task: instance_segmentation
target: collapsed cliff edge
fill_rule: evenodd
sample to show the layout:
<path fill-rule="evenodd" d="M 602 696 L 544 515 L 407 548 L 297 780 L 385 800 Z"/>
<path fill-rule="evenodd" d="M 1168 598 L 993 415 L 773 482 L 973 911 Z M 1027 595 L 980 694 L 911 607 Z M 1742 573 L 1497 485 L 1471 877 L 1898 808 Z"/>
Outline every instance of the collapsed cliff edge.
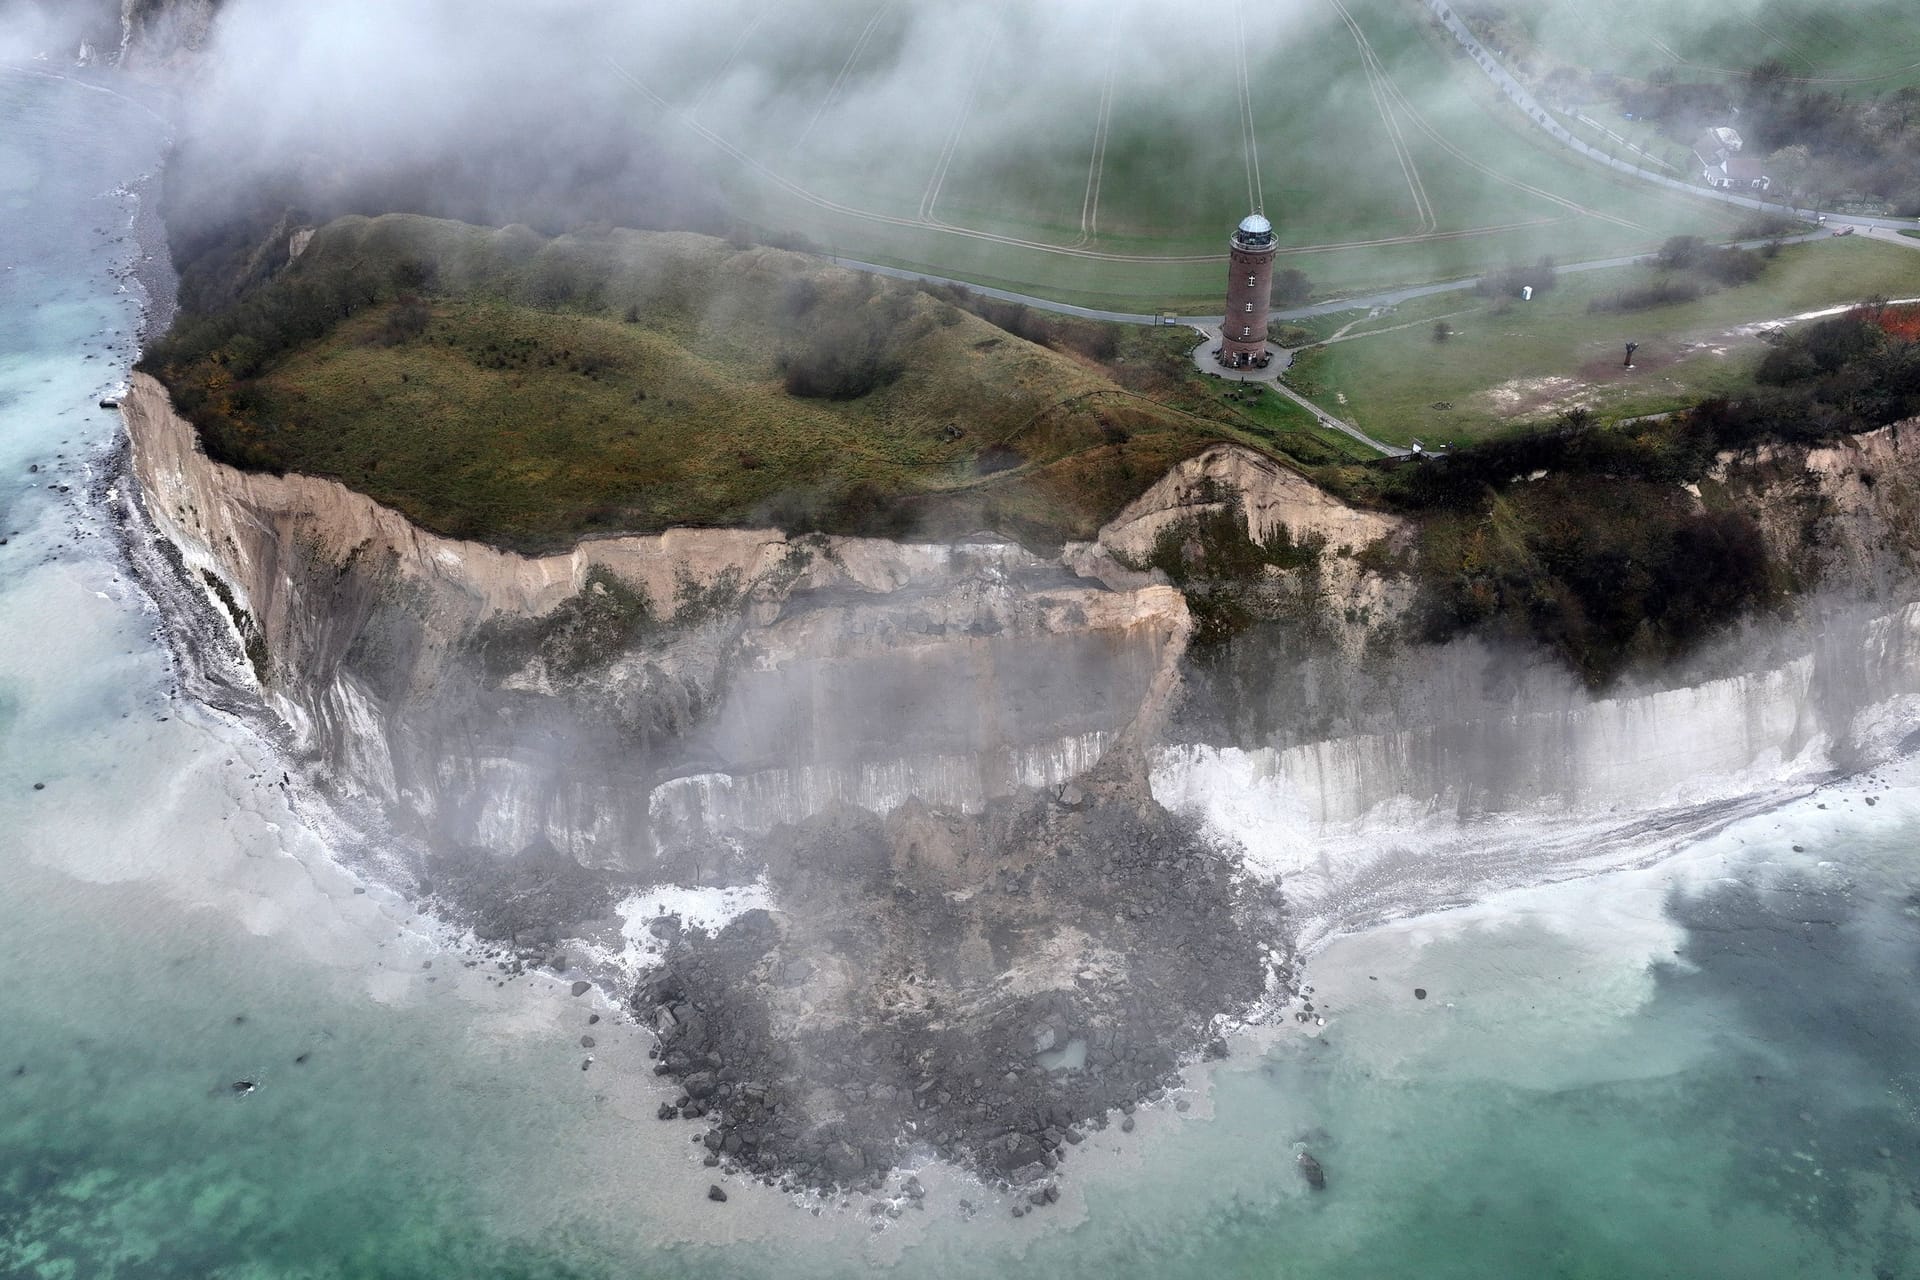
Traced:
<path fill-rule="evenodd" d="M 530 962 L 598 969 L 659 1037 L 655 1070 L 675 1085 L 660 1114 L 703 1122 L 712 1159 L 804 1187 L 872 1185 L 917 1151 L 1023 1184 L 1045 1179 L 1089 1125 L 1171 1083 L 1180 1064 L 1219 1044 L 1220 1024 L 1288 991 L 1287 931 L 1277 885 L 1240 876 L 1238 851 L 1152 800 L 1147 758 L 1175 689 L 1191 620 L 1180 593 L 1088 547 L 1075 550 L 1088 576 L 994 539 L 938 546 L 745 530 L 680 530 L 583 542 L 566 553 L 533 558 L 435 537 L 329 480 L 241 472 L 208 460 L 156 382 L 139 376 L 125 400 L 137 557 L 197 598 L 214 634 L 179 644 L 204 696 L 238 711 L 253 699 L 294 763 L 360 831 L 380 875 Z M 643 905 L 652 886 L 750 890 L 761 905 L 709 929 Z M 656 958 L 643 966 L 626 958 L 636 937 Z"/>
<path fill-rule="evenodd" d="M 260 722 L 353 826 L 377 874 L 518 957 L 598 979 L 654 1031 L 663 1121 L 695 1121 L 709 1161 L 799 1188 L 874 1187 L 894 1168 L 932 1153 L 1038 1194 L 1087 1129 L 1161 1091 L 1232 1022 L 1291 1004 L 1298 942 L 1400 910 L 1432 909 L 1492 886 L 1593 870 L 1607 830 L 1671 835 L 1782 779 L 1808 784 L 1904 750 L 1920 704 L 1920 608 L 1911 605 L 1918 436 L 1897 426 L 1816 449 L 1770 450 L 1722 461 L 1715 495 L 1753 510 L 1781 563 L 1848 596 L 1748 643 L 1735 637 L 1665 683 L 1642 677 L 1602 694 L 1479 640 L 1425 647 L 1410 640 L 1417 531 L 1407 519 L 1343 506 L 1283 466 L 1232 445 L 1207 448 L 1122 510 L 1096 540 L 1048 558 L 989 537 L 938 546 L 736 529 L 687 529 L 585 541 L 558 555 L 526 556 L 433 536 L 333 481 L 238 471 L 208 459 L 157 383 L 141 376 L 127 398 L 130 550 L 185 606 L 170 625 L 195 692 Z M 1196 605 L 1166 580 L 1224 522 L 1263 551 L 1233 607 L 1254 599 L 1267 623 L 1196 659 Z M 1261 665 L 1276 729 L 1233 730 L 1181 709 L 1195 687 L 1219 692 L 1249 654 Z M 1515 815 L 1562 823 L 1554 839 L 1513 842 Z"/>

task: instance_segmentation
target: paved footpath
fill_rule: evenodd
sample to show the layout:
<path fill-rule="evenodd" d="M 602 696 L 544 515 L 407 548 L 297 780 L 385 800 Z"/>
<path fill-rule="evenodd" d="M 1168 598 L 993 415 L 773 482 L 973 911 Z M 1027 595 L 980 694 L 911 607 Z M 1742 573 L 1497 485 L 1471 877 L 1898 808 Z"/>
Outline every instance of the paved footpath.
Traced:
<path fill-rule="evenodd" d="M 1190 327 L 1219 326 L 1223 315 L 1170 315 L 1122 312 L 1083 307 L 1046 298 L 976 284 L 969 281 L 836 256 L 830 260 L 843 267 L 897 279 L 960 287 L 980 296 L 1021 304 L 1039 310 L 1100 321 L 1143 326 L 1176 325 Z M 1349 310 L 1388 307 L 1414 298 L 1474 288 L 1482 277 L 1477 276 L 1404 287 L 1373 294 L 1343 298 L 1270 313 L 1272 319 L 1284 321 L 1305 319 Z M 1639 257 L 1627 256 L 1558 267 L 1564 273 L 1631 265 Z"/>
<path fill-rule="evenodd" d="M 1279 380 L 1292 363 L 1295 352 L 1284 348 L 1272 348 L 1273 359 L 1266 369 L 1225 369 L 1216 364 L 1211 354 L 1221 341 L 1218 325 L 1196 325 L 1192 326 L 1203 340 L 1190 353 L 1193 364 L 1201 373 L 1228 381 L 1265 387 L 1290 400 L 1309 413 L 1324 428 L 1339 432 L 1388 457 L 1412 456 L 1413 450 L 1379 441 L 1366 434 L 1355 425 L 1334 417 L 1304 396 Z"/>

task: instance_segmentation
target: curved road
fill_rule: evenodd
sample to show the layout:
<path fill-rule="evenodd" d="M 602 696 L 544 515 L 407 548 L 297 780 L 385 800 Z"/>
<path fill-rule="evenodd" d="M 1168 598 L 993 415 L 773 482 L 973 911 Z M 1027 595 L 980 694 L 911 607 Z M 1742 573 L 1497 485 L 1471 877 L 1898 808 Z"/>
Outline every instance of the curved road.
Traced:
<path fill-rule="evenodd" d="M 1173 324 L 1195 328 L 1222 323 L 1222 315 L 1160 315 L 1102 310 L 973 283 L 969 281 L 842 257 L 828 259 L 840 266 L 890 278 L 960 287 L 980 296 L 1021 304 L 1048 312 L 1101 321 L 1146 326 Z M 1481 275 L 1438 282 L 1405 286 L 1376 293 L 1335 299 L 1270 313 L 1272 319 L 1286 321 L 1312 318 L 1351 310 L 1393 306 L 1415 298 L 1472 289 L 1482 280 Z M 1556 265 L 1557 274 L 1572 274 L 1628 266 L 1648 258 L 1646 253 Z M 1776 239 L 1781 243 L 1796 243 L 1826 238 L 1832 231 L 1824 230 Z M 1740 242 L 1739 248 L 1758 248 L 1775 240 L 1759 239 Z M 1903 245 L 1920 249 L 1920 240 L 1902 240 Z M 1829 228 L 1837 221 L 1829 216 Z"/>
<path fill-rule="evenodd" d="M 1534 126 L 1579 155 L 1619 172 L 1697 198 L 1811 222 L 1822 217 L 1818 212 L 1676 179 L 1620 159 L 1577 138 L 1556 120 L 1502 63 L 1482 45 L 1452 9 L 1452 0 L 1423 0 L 1427 7 L 1464 48 L 1468 55 Z M 1054 313 L 1101 321 L 1139 325 L 1178 324 L 1193 327 L 1208 337 L 1208 327 L 1221 323 L 1221 316 L 1167 316 L 1090 308 L 921 272 L 835 257 L 839 265 L 887 277 L 962 287 L 976 294 Z M 1476 276 L 1400 288 L 1272 312 L 1274 320 L 1300 320 L 1356 309 L 1389 308 L 1412 299 L 1474 288 L 1482 277 Z M 1410 451 L 1372 439 L 1355 426 L 1332 417 L 1314 403 L 1278 381 L 1279 368 L 1259 380 L 1312 414 L 1323 426 L 1341 432 L 1388 456 L 1406 456 Z M 1920 226 L 1914 221 L 1827 213 L 1823 230 L 1783 239 L 1789 243 L 1825 238 L 1843 227 L 1871 234 L 1877 228 L 1898 232 Z M 1628 266 L 1647 257 L 1642 253 L 1561 265 L 1558 272 L 1577 273 Z M 1920 251 L 1920 240 L 1895 236 L 1891 242 Z M 1745 241 L 1741 247 L 1758 247 L 1768 240 Z"/>
<path fill-rule="evenodd" d="M 1639 167 L 1584 142 L 1562 127 L 1504 65 L 1476 39 L 1452 8 L 1452 0 L 1423 0 L 1426 6 L 1463 47 L 1471 59 L 1537 128 L 1579 155 L 1621 173 L 1701 199 L 1812 222 L 1822 215 L 1817 211 L 1782 204 L 1735 192 L 1722 191 Z M 1219 323 L 1221 316 L 1164 316 L 1089 308 L 949 278 L 850 259 L 833 258 L 840 265 L 885 276 L 961 286 L 983 296 L 1014 302 L 1051 312 L 1097 320 L 1138 325 Z M 1297 320 L 1353 309 L 1391 306 L 1415 298 L 1471 288 L 1480 280 L 1479 276 L 1402 288 L 1273 312 L 1274 319 Z M 1869 233 L 1875 228 L 1897 231 L 1920 228 L 1920 221 L 1880 218 L 1826 213 L 1826 231 L 1789 238 L 1789 242 L 1816 238 L 1847 226 Z M 1630 265 L 1646 255 L 1629 255 L 1565 265 L 1558 270 L 1573 273 Z M 1891 241 L 1920 251 L 1920 240 L 1895 236 Z M 1753 247 L 1765 241 L 1749 241 L 1745 247 Z"/>
<path fill-rule="evenodd" d="M 940 276 L 846 258 L 830 258 L 837 265 L 890 278 L 960 287 L 980 296 L 1021 304 L 1049 312 L 1102 321 L 1148 326 L 1171 324 L 1194 329 L 1215 342 L 1222 316 L 1161 316 L 1094 309 Z M 1271 313 L 1275 320 L 1299 320 L 1359 309 L 1390 308 L 1411 299 L 1471 289 L 1482 279 L 1478 276 L 1404 287 L 1374 294 L 1333 300 Z M 1265 372 L 1266 376 L 1248 375 L 1241 380 L 1264 384 L 1313 415 L 1326 428 L 1340 432 L 1388 457 L 1410 456 L 1412 450 L 1378 441 L 1352 424 L 1336 418 L 1277 379 L 1286 366 L 1277 366 Z M 1645 259 L 1645 254 L 1606 258 L 1558 266 L 1557 273 L 1571 274 L 1628 266 Z M 1781 239 L 1781 243 L 1795 243 L 1827 238 L 1832 232 L 1824 230 Z M 1755 240 L 1740 243 L 1743 248 L 1758 248 L 1773 241 Z M 1920 250 L 1920 240 L 1902 240 L 1903 245 Z"/>
<path fill-rule="evenodd" d="M 1530 122 L 1556 141 L 1583 156 L 1612 169 L 1685 194 L 1748 209 L 1813 221 L 1819 211 L 1800 208 L 1674 178 L 1639 166 L 1590 145 L 1569 132 L 1471 32 L 1452 8 L 1452 0 L 1423 0 L 1427 7 L 1502 93 L 1525 113 Z M 1829 227 L 1849 225 L 1862 229 L 1883 228 L 1896 230 L 1920 228 L 1920 221 L 1827 214 Z"/>

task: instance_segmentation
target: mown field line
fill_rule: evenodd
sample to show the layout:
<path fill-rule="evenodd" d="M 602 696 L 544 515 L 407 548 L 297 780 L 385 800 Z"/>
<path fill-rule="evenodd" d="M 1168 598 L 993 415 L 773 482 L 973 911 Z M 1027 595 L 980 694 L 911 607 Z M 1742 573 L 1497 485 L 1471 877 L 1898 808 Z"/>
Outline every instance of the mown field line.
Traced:
<path fill-rule="evenodd" d="M 1398 161 L 1409 184 L 1422 232 L 1437 230 L 1437 219 L 1390 103 L 1380 84 L 1380 77 L 1362 33 L 1350 14 L 1342 8 L 1341 15 L 1355 41 L 1369 88 Z"/>
<path fill-rule="evenodd" d="M 917 218 L 886 214 L 845 204 L 820 195 L 766 165 L 680 110 L 609 55 L 602 55 L 607 67 L 666 114 L 737 162 L 786 193 L 817 209 L 854 219 L 903 228 L 932 231 L 1049 254 L 1109 262 L 1165 265 L 1222 263 L 1228 259 L 1224 253 L 1190 254 L 1130 254 L 1044 242 L 947 223 L 930 223 Z M 1497 234 L 1550 223 L 1558 219 L 1545 217 L 1475 228 L 1280 248 L 1281 255 L 1308 255 L 1356 249 L 1437 242 Z"/>
<path fill-rule="evenodd" d="M 1761 23 L 1749 14 L 1744 21 L 1755 30 L 1766 36 L 1769 42 L 1778 45 L 1786 55 L 1803 64 L 1810 71 L 1817 71 L 1817 65 L 1794 45 L 1779 34 Z"/>
<path fill-rule="evenodd" d="M 955 158 L 994 52 L 998 45 L 1000 33 L 997 25 L 989 35 L 977 60 L 963 103 L 947 138 L 921 203 L 920 222 L 928 226 L 943 229 L 950 229 L 935 216 L 935 210 L 948 173 Z"/>
<path fill-rule="evenodd" d="M 1110 39 L 1104 82 L 1096 120 L 1095 134 L 1081 216 L 1081 234 L 1074 246 L 1085 246 L 1098 235 L 1098 208 L 1104 173 L 1104 163 L 1113 106 L 1118 65 L 1119 36 L 1116 30 Z"/>
<path fill-rule="evenodd" d="M 1264 194 L 1260 171 L 1257 133 L 1252 102 L 1251 77 L 1247 59 L 1242 7 L 1234 4 L 1236 59 L 1243 140 L 1243 150 L 1247 173 L 1249 205 L 1252 212 L 1264 212 Z"/>
<path fill-rule="evenodd" d="M 708 80 L 687 110 L 689 115 L 696 114 L 730 71 L 747 44 L 763 22 L 767 11 L 763 9 L 745 26 L 729 53 L 720 66 Z"/>
<path fill-rule="evenodd" d="M 874 32 L 880 22 L 892 9 L 894 0 L 884 0 L 869 19 L 842 65 L 839 72 L 798 140 L 793 144 L 796 148 L 806 142 L 824 115 L 836 102 L 859 59 L 871 41 Z"/>
<path fill-rule="evenodd" d="M 1533 195 L 1574 212 L 1612 223 L 1626 229 L 1644 232 L 1645 227 L 1630 220 L 1598 210 L 1503 174 L 1472 158 L 1453 144 L 1417 110 L 1386 71 L 1383 63 L 1341 0 L 1330 0 L 1353 27 L 1364 54 L 1379 70 L 1390 96 L 1399 103 L 1418 128 L 1447 153 L 1471 169 L 1496 182 Z"/>

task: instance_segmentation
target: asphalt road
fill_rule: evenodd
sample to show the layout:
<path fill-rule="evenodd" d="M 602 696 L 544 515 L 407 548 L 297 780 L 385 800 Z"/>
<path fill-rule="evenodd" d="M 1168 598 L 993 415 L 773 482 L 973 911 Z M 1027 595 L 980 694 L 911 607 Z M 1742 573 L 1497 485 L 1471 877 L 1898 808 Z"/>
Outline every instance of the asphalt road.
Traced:
<path fill-rule="evenodd" d="M 962 287 L 977 295 L 1018 303 L 1049 312 L 1109 322 L 1138 325 L 1218 326 L 1222 321 L 1222 315 L 1164 316 L 1095 309 L 976 284 L 967 281 L 846 258 L 832 258 L 837 265 L 887 277 Z M 1446 281 L 1406 286 L 1370 294 L 1345 297 L 1269 313 L 1273 320 L 1300 320 L 1352 310 L 1394 306 L 1412 299 L 1473 289 L 1483 277 L 1477 275 Z M 1649 256 L 1642 253 L 1557 265 L 1557 273 L 1569 274 L 1629 266 Z M 1781 239 L 1781 243 L 1795 243 L 1825 238 L 1831 234 L 1831 229 Z M 1741 247 L 1756 248 L 1774 241 L 1762 239 L 1743 242 Z M 1911 241 L 1912 246 L 1920 249 L 1920 241 Z M 1835 224 L 1830 216 L 1829 229 Z"/>
<path fill-rule="evenodd" d="M 1538 127 L 1556 141 L 1588 159 L 1637 178 L 1699 198 L 1810 222 L 1823 218 L 1818 211 L 1786 205 L 1735 192 L 1720 191 L 1643 168 L 1587 144 L 1567 131 L 1467 28 L 1452 10 L 1451 0 L 1425 0 L 1429 8 L 1502 92 Z M 850 259 L 834 258 L 839 265 L 893 278 L 959 286 L 979 295 L 1054 313 L 1101 321 L 1148 326 L 1175 324 L 1201 329 L 1221 323 L 1222 316 L 1167 316 L 1090 308 L 945 277 Z M 1273 320 L 1301 320 L 1358 309 L 1390 308 L 1413 299 L 1473 289 L 1483 277 L 1475 276 L 1330 300 L 1271 313 Z M 1315 416 L 1323 426 L 1341 432 L 1388 456 L 1405 456 L 1411 451 L 1375 440 L 1351 424 L 1333 417 L 1274 378 L 1259 379 Z M 1787 244 L 1825 238 L 1846 226 L 1871 236 L 1877 228 L 1895 233 L 1920 225 L 1910 221 L 1826 213 L 1822 230 L 1783 239 Z M 1642 253 L 1557 265 L 1558 273 L 1572 274 L 1629 266 L 1647 257 Z M 1894 235 L 1884 238 L 1920 251 L 1920 241 Z M 1740 247 L 1756 248 L 1770 241 L 1752 239 Z"/>
<path fill-rule="evenodd" d="M 1471 32 L 1452 9 L 1452 0 L 1425 0 L 1429 9 L 1465 49 L 1469 56 L 1534 125 L 1556 141 L 1588 159 L 1637 178 L 1702 199 L 1811 222 L 1822 216 L 1819 211 L 1786 205 L 1735 192 L 1720 191 L 1647 169 L 1591 146 L 1566 130 Z M 850 259 L 835 258 L 840 265 L 894 278 L 958 285 L 983 296 L 1022 304 L 1053 313 L 1124 324 L 1155 325 L 1172 322 L 1184 325 L 1219 324 L 1221 315 L 1167 317 L 1089 308 L 939 276 Z M 1400 288 L 1367 295 L 1342 298 L 1272 313 L 1274 320 L 1297 320 L 1360 308 L 1387 307 L 1416 298 L 1469 289 L 1481 279 L 1477 276 Z M 1870 235 L 1876 229 L 1892 232 L 1920 228 L 1920 222 L 1825 213 L 1825 230 L 1789 240 L 1816 239 L 1846 226 Z M 1645 255 L 1631 255 L 1560 265 L 1560 272 L 1575 273 L 1630 265 Z M 1884 238 L 1920 250 L 1920 241 L 1894 236 Z M 1765 243 L 1751 240 L 1746 247 Z"/>
<path fill-rule="evenodd" d="M 1593 161 L 1648 182 L 1700 198 L 1757 211 L 1814 221 L 1821 211 L 1787 205 L 1736 192 L 1718 190 L 1641 167 L 1588 144 L 1565 129 L 1521 83 L 1471 32 L 1452 8 L 1452 0 L 1424 0 L 1428 7 L 1506 97 L 1522 110 L 1533 125 L 1564 146 Z M 1829 229 L 1850 225 L 1859 229 L 1878 228 L 1897 230 L 1920 227 L 1916 221 L 1828 213 L 1826 218 Z"/>

